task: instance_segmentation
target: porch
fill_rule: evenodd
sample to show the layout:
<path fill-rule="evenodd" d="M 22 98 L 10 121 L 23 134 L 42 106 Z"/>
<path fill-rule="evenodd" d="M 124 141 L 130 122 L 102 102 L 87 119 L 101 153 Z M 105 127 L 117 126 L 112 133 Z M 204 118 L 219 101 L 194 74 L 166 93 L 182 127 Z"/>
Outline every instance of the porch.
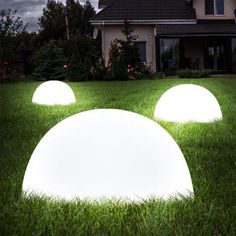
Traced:
<path fill-rule="evenodd" d="M 173 73 L 179 69 L 208 69 L 214 73 L 236 73 L 236 24 L 224 24 L 220 23 L 217 28 L 217 23 L 213 26 L 208 24 L 182 25 L 159 25 L 157 28 L 156 44 L 157 48 L 157 65 L 158 71 L 162 71 L 166 73 Z M 209 32 L 213 30 L 215 32 Z M 222 32 L 218 32 L 220 29 Z"/>

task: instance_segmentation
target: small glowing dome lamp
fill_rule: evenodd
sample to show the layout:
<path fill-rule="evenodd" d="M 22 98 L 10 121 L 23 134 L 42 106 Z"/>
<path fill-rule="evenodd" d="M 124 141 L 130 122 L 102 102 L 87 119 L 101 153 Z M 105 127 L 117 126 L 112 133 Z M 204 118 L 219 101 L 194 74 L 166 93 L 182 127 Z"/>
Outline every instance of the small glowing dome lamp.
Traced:
<path fill-rule="evenodd" d="M 212 93 L 208 90 L 202 87 L 197 85 L 187 84 L 182 84 L 174 87 L 168 90 L 162 95 L 157 104 L 155 109 L 154 116 L 155 119 L 181 123 L 188 122 L 211 122 L 222 119 L 222 114 L 221 109 L 217 100 Z"/>
<path fill-rule="evenodd" d="M 33 103 L 43 105 L 68 105 L 76 102 L 75 96 L 71 88 L 65 83 L 61 81 L 47 81 L 38 86 L 34 93 L 32 100 Z"/>
<path fill-rule="evenodd" d="M 141 115 L 135 113 L 122 110 L 110 109 L 97 109 L 76 114 L 60 122 L 51 129 L 46 134 L 39 143 L 33 153 L 27 167 L 23 182 L 23 193 L 27 197 L 32 194 L 42 196 L 46 196 L 58 199 L 71 200 L 78 198 L 84 200 L 114 199 L 118 200 L 137 201 L 147 200 L 154 197 L 166 199 L 173 197 L 179 198 L 180 194 L 187 197 L 193 196 L 193 188 L 189 170 L 184 157 L 179 147 L 170 135 L 159 125 L 155 122 Z"/>

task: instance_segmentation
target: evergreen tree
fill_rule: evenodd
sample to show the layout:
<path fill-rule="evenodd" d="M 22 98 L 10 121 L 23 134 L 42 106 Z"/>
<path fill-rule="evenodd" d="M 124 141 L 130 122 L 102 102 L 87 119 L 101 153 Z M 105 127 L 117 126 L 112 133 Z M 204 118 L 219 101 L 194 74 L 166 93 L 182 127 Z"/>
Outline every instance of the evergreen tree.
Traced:
<path fill-rule="evenodd" d="M 39 19 L 40 32 L 41 36 L 43 39 L 43 41 L 56 40 L 65 38 L 66 33 L 65 14 L 64 15 L 65 10 L 63 5 L 61 2 L 57 2 L 54 0 L 48 0 L 46 6 L 43 10 L 43 14 Z"/>
<path fill-rule="evenodd" d="M 68 66 L 68 79 L 71 81 L 84 81 L 88 80 L 88 75 L 87 68 L 83 61 L 82 60 L 80 53 L 79 54 L 78 50 L 75 50 L 75 51 L 72 56 L 70 62 Z"/>
<path fill-rule="evenodd" d="M 49 42 L 43 45 L 36 54 L 35 57 L 35 65 L 34 76 L 41 80 L 64 80 L 66 77 L 66 73 L 65 68 L 66 60 L 63 53 L 63 50 L 57 46 L 55 41 L 49 41 Z"/>
<path fill-rule="evenodd" d="M 5 75 L 10 74 L 13 70 L 14 64 L 16 64 L 21 58 L 21 50 L 23 42 L 22 39 L 21 34 L 22 36 L 25 32 L 27 25 L 23 23 L 23 22 L 20 17 L 17 16 L 17 12 L 18 11 L 9 9 L 10 10 L 0 10 L 0 70 L 3 78 L 1 79 L 5 79 Z"/>
<path fill-rule="evenodd" d="M 125 38 L 124 40 L 118 39 L 116 39 L 113 43 L 112 41 L 111 47 L 109 53 L 109 57 L 108 66 L 109 66 L 112 73 L 112 75 L 113 79 L 120 80 L 125 80 L 129 78 L 128 69 L 128 67 L 134 70 L 134 69 L 140 61 L 140 59 L 137 46 L 135 45 L 135 41 L 138 37 L 135 35 L 133 35 L 134 29 L 132 28 L 127 20 L 125 20 L 123 25 L 122 32 L 124 34 Z"/>
<path fill-rule="evenodd" d="M 66 3 L 66 13 L 68 18 L 69 32 L 71 37 L 73 37 L 76 35 L 81 35 L 82 28 L 83 28 L 82 24 L 83 18 L 83 8 L 79 1 L 71 0 L 67 0 Z"/>
<path fill-rule="evenodd" d="M 91 35 L 93 34 L 93 30 L 94 28 L 89 21 L 96 13 L 96 11 L 95 11 L 93 6 L 92 5 L 89 0 L 86 0 L 86 2 L 84 6 L 83 7 L 83 24 L 82 22 L 83 27 L 81 32 L 83 32 L 81 33 L 87 35 Z"/>
<path fill-rule="evenodd" d="M 136 46 L 135 42 L 138 37 L 139 36 L 133 35 L 134 30 L 130 25 L 130 23 L 126 20 L 125 20 L 123 25 L 122 32 L 125 37 L 125 40 L 117 40 L 118 44 L 119 44 L 120 50 L 123 55 L 125 62 L 128 65 L 126 66 L 130 65 L 133 67 L 134 67 L 140 62 L 140 58 L 137 46 Z"/>

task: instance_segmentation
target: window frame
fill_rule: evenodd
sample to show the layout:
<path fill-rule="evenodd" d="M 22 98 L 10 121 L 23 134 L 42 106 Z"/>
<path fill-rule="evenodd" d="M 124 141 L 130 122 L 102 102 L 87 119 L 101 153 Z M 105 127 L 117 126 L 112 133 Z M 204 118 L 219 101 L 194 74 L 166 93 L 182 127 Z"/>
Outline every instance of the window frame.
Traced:
<path fill-rule="evenodd" d="M 216 2 L 217 4 L 217 0 L 214 0 L 214 16 L 224 16 L 225 14 L 225 0 L 221 0 L 223 1 L 224 10 L 223 8 L 223 14 L 220 14 L 216 13 L 216 8 L 217 10 L 216 4 L 217 6 Z"/>
<path fill-rule="evenodd" d="M 141 57 L 141 55 L 139 55 L 140 57 L 141 62 L 143 63 L 147 63 L 147 41 L 136 41 L 134 42 L 137 48 L 138 48 L 138 52 L 139 54 L 139 49 L 137 45 L 140 44 L 145 44 L 145 60 L 143 61 Z"/>
<path fill-rule="evenodd" d="M 160 66 L 160 70 L 163 71 L 164 71 L 164 61 L 167 60 L 175 61 L 175 69 L 179 69 L 180 67 L 180 52 L 181 54 L 180 45 L 180 38 L 178 37 L 161 37 L 159 41 L 159 50 Z M 165 51 L 166 53 L 165 48 L 165 40 L 172 41 L 171 48 L 173 54 L 173 56 L 171 59 L 167 59 L 165 57 L 163 61 L 163 58 Z M 177 54 L 176 54 L 175 53 L 175 49 L 178 49 Z M 174 56 L 175 55 L 177 55 L 177 58 L 173 58 Z M 170 67 L 169 69 L 171 69 Z"/>
<path fill-rule="evenodd" d="M 224 7 L 223 11 L 224 10 L 223 14 L 220 14 L 216 13 L 217 9 L 216 5 L 217 7 L 217 0 L 212 0 L 213 2 L 213 14 L 207 14 L 207 12 L 206 5 L 207 7 L 206 2 L 207 0 L 204 1 L 205 5 L 205 15 L 208 16 L 225 16 L 225 0 L 223 0 L 223 5 Z"/>

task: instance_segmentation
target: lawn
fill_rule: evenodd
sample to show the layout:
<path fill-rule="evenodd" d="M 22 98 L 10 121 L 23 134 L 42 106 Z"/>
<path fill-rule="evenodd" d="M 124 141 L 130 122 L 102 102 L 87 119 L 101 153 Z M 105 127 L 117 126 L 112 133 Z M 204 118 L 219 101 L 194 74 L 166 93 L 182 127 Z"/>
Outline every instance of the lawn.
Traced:
<path fill-rule="evenodd" d="M 218 78 L 183 80 L 177 79 L 168 79 L 145 81 L 68 83 L 76 94 L 77 104 L 63 107 L 58 106 L 52 107 L 33 105 L 31 101 L 33 93 L 40 82 L 23 82 L 4 84 L 0 84 L 0 210 L 0 235 L 121 235 L 236 235 L 236 86 L 236 77 L 224 78 Z M 140 203 L 129 203 L 108 201 L 92 203 L 82 201 L 70 202 L 55 202 L 49 199 L 35 198 L 25 199 L 21 197 L 21 187 L 25 170 L 30 157 L 37 144 L 46 132 L 58 122 L 71 115 L 84 111 L 97 108 L 115 108 L 129 110 L 143 115 L 153 119 L 153 114 L 156 102 L 163 92 L 176 84 L 191 83 L 201 85 L 210 90 L 217 98 L 222 108 L 223 120 L 213 123 L 205 124 L 193 123 L 184 125 L 173 123 L 159 122 L 174 138 L 180 147 L 185 157 L 189 167 L 195 192 L 195 198 L 181 201 L 163 201 L 155 199 Z"/>

